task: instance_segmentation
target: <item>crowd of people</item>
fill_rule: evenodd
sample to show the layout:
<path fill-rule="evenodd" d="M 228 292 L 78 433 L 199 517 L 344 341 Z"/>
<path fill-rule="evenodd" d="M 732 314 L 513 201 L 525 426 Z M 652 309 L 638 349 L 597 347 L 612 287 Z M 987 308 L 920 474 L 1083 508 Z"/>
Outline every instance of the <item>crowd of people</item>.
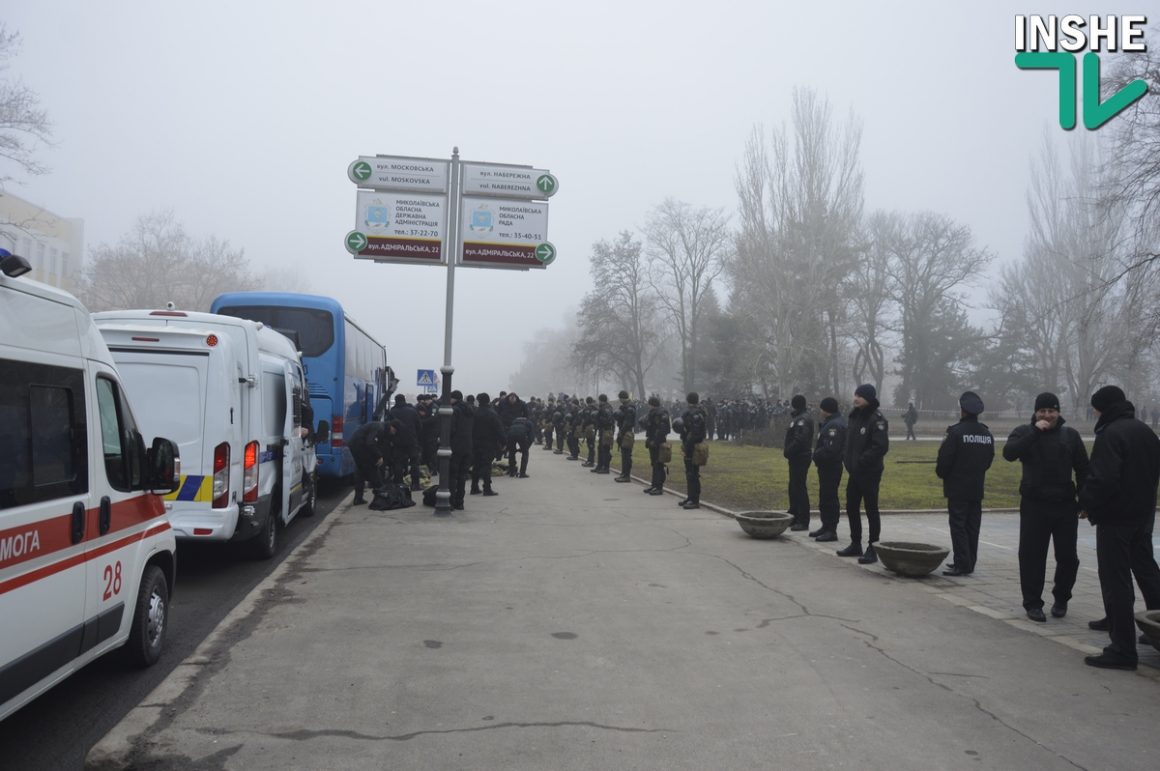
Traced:
<path fill-rule="evenodd" d="M 669 435 L 676 432 L 688 488 L 679 505 L 687 509 L 700 508 L 700 469 L 708 461 L 709 439 L 739 438 L 747 431 L 767 428 L 776 416 L 787 422 L 783 452 L 789 468 L 789 512 L 795 532 L 809 530 L 811 506 L 806 476 L 811 465 L 817 469 L 820 525 L 807 534 L 821 543 L 837 541 L 842 509 L 838 491 L 846 476 L 845 509 L 850 539 L 836 554 L 873 565 L 881 532 L 879 493 L 889 447 L 889 426 L 872 383 L 857 386 L 846 415 L 833 395 L 819 400 L 817 426 L 804 394 L 783 402 L 732 400 L 702 403 L 697 392 L 688 393 L 685 402 L 664 403 L 655 395 L 642 405 L 621 390 L 615 403 L 603 394 L 593 398 L 557 394 L 525 401 L 513 393 L 467 395 L 451 391 L 450 506 L 462 511 L 466 494 L 494 496 L 493 467 L 513 478 L 528 478 L 529 450 L 536 444 L 598 474 L 610 474 L 614 447 L 620 452 L 619 482 L 631 482 L 636 434 L 642 432 L 650 460 L 648 495 L 662 495 L 673 453 Z M 1045 624 L 1043 593 L 1049 546 L 1055 553 L 1051 617 L 1065 617 L 1078 571 L 1078 521 L 1085 519 L 1095 526 L 1098 568 L 1106 615 L 1088 626 L 1109 632 L 1111 642 L 1101 654 L 1084 659 L 1092 667 L 1136 669 L 1133 576 L 1149 609 L 1160 609 L 1160 570 L 1153 556 L 1152 537 L 1160 469 L 1160 441 L 1119 387 L 1106 385 L 1090 397 L 1096 433 L 1090 458 L 1079 433 L 1061 417 L 1059 398 L 1047 391 L 1036 398 L 1031 422 L 1017 426 L 1003 447 L 1002 458 L 1021 463 L 1019 561 L 1022 603 L 1028 619 Z M 981 396 L 968 390 L 959 398 L 960 420 L 947 428 L 934 465 L 946 500 L 953 557 L 942 575 L 956 577 L 971 576 L 977 563 L 985 475 L 995 459 L 995 439 L 980 417 L 985 408 Z M 361 426 L 348 442 L 358 468 L 354 503 L 365 503 L 364 486 L 403 482 L 409 473 L 411 490 L 419 488 L 423 466 L 434 475 L 439 441 L 438 404 L 434 396 L 421 396 L 413 406 L 400 394 L 384 419 Z M 903 415 L 910 440 L 917 417 L 912 403 Z M 868 526 L 863 543 L 862 509 Z"/>

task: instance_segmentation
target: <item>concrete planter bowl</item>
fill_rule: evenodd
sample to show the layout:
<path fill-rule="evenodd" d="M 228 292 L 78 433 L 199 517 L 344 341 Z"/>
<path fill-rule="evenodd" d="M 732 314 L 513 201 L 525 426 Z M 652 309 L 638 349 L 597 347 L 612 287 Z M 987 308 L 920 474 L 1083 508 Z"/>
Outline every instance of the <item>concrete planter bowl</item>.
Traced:
<path fill-rule="evenodd" d="M 879 542 L 874 545 L 875 551 L 887 569 L 902 576 L 913 577 L 921 577 L 929 575 L 947 558 L 950 550 L 944 547 L 921 543 L 907 542 Z"/>
<path fill-rule="evenodd" d="M 793 520 L 793 516 L 783 512 L 761 511 L 748 511 L 735 514 L 735 518 L 744 532 L 754 538 L 761 539 L 771 539 L 779 537 L 790 525 Z"/>
<path fill-rule="evenodd" d="M 1138 627 L 1156 649 L 1160 649 L 1160 610 L 1148 610 L 1139 612 L 1134 616 Z"/>

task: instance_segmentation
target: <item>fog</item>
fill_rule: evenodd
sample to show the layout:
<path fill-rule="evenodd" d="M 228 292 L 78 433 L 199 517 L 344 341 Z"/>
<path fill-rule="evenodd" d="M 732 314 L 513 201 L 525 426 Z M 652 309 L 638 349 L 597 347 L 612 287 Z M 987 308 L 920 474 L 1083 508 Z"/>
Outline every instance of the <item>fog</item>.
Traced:
<path fill-rule="evenodd" d="M 1015 13 L 1156 13 L 1151 1 L 1127 7 L 1039 8 L 1005 2 L 839 2 L 827 4 L 729 0 L 714 2 L 330 2 L 198 2 L 9 0 L 5 22 L 24 39 L 9 71 L 38 94 L 53 123 L 54 144 L 37 155 L 52 171 L 8 189 L 60 215 L 85 219 L 87 248 L 117 241 L 142 214 L 170 208 L 192 236 L 216 236 L 244 249 L 254 267 L 297 273 L 305 290 L 335 296 L 386 348 L 406 393 L 413 393 L 416 368 L 438 368 L 443 358 L 445 269 L 356 261 L 342 245 L 353 226 L 356 188 L 346 177 L 346 166 L 361 154 L 449 157 L 454 146 L 465 160 L 530 165 L 553 172 L 561 187 L 550 203 L 549 236 L 559 255 L 545 271 L 456 270 L 453 358 L 457 386 L 494 391 L 506 386 L 536 328 L 573 323 L 573 310 L 589 287 L 588 257 L 593 242 L 642 226 L 652 209 L 667 197 L 731 211 L 736 207 L 734 172 L 754 126 L 770 129 L 789 120 L 793 87 L 810 87 L 830 102 L 836 120 L 851 112 L 862 121 L 866 208 L 942 212 L 973 228 L 975 239 L 998 255 L 990 270 L 1018 256 L 1027 232 L 1026 194 L 1032 161 L 1047 134 L 1059 134 L 1056 74 L 1020 71 L 1013 63 Z"/>

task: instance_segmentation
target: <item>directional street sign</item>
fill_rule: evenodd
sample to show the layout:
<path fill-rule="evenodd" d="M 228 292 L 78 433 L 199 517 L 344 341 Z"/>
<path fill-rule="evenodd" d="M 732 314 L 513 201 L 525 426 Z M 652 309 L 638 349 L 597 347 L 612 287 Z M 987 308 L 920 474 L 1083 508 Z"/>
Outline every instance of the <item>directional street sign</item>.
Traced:
<path fill-rule="evenodd" d="M 461 264 L 465 266 L 521 268 L 544 268 L 552 259 L 542 260 L 537 257 L 537 250 L 547 241 L 548 203 L 535 201 L 512 201 L 464 197 L 460 230 L 462 234 Z M 550 247 L 553 258 L 555 249 Z"/>
<path fill-rule="evenodd" d="M 551 197 L 558 189 L 558 182 L 555 177 L 546 171 L 527 167 L 493 164 L 464 163 L 463 168 L 463 194 L 522 199 L 541 199 Z"/>
<path fill-rule="evenodd" d="M 373 189 L 438 193 L 446 193 L 448 189 L 448 161 L 396 156 L 362 156 L 348 166 L 348 178 L 360 187 Z"/>
<path fill-rule="evenodd" d="M 356 199 L 356 230 L 347 236 L 347 249 L 360 258 L 414 264 L 441 264 L 444 258 L 443 243 L 446 230 L 446 196 L 396 192 L 359 190 Z"/>

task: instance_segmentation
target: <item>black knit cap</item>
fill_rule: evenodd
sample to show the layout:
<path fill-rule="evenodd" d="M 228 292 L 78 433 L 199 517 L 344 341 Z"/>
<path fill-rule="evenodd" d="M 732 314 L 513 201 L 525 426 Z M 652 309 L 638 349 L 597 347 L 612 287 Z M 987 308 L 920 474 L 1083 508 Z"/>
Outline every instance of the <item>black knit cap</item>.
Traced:
<path fill-rule="evenodd" d="M 630 399 L 629 394 L 626 390 L 621 390 L 618 395 L 618 399 L 625 400 Z"/>
<path fill-rule="evenodd" d="M 839 410 L 839 406 L 837 400 L 833 397 L 824 397 L 819 404 L 819 408 L 823 411 L 829 414 L 836 414 Z"/>
<path fill-rule="evenodd" d="M 1107 411 L 1111 407 L 1122 402 L 1126 401 L 1126 396 L 1123 390 L 1117 386 L 1111 385 L 1107 385 L 1097 390 L 1091 397 L 1091 406 L 1102 413 Z"/>
<path fill-rule="evenodd" d="M 1048 392 L 1043 392 L 1036 397 L 1034 406 L 1034 410 L 1038 411 L 1042 409 L 1049 409 L 1060 410 L 1060 403 L 1058 397 L 1054 393 Z"/>
<path fill-rule="evenodd" d="M 647 403 L 651 406 L 660 406 L 660 401 L 657 396 L 650 396 Z"/>
<path fill-rule="evenodd" d="M 801 394 L 795 394 L 791 400 L 791 405 L 794 410 L 801 410 L 805 408 L 807 403 L 806 398 Z"/>

